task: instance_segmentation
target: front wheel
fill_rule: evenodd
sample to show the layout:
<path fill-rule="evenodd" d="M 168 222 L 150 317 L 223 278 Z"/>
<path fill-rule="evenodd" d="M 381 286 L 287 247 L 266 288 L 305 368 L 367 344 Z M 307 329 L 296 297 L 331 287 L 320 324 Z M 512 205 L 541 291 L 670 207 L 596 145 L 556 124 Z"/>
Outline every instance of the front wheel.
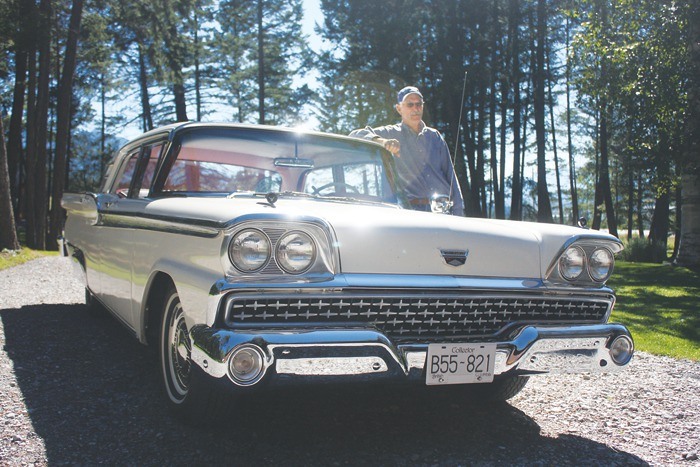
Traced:
<path fill-rule="evenodd" d="M 165 392 L 170 405 L 177 414 L 192 422 L 204 423 L 213 420 L 221 414 L 225 405 L 224 395 L 219 393 L 213 385 L 204 381 L 205 377 L 191 359 L 191 342 L 185 318 L 185 314 L 176 289 L 172 286 L 165 296 L 160 329 L 160 335 L 159 356 Z"/>

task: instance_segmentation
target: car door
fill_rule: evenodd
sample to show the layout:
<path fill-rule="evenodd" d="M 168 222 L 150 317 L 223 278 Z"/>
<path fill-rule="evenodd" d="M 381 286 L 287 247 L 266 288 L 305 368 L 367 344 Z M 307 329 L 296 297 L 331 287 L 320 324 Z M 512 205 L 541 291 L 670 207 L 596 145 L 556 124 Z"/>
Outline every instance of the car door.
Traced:
<path fill-rule="evenodd" d="M 160 141 L 142 145 L 129 153 L 109 192 L 102 195 L 99 202 L 102 221 L 101 278 L 101 299 L 114 313 L 132 329 L 136 329 L 139 322 L 137 304 L 134 299 L 133 286 L 137 253 L 134 249 L 134 236 L 145 208 L 149 201 L 147 197 L 148 191 L 159 156 L 165 143 Z"/>

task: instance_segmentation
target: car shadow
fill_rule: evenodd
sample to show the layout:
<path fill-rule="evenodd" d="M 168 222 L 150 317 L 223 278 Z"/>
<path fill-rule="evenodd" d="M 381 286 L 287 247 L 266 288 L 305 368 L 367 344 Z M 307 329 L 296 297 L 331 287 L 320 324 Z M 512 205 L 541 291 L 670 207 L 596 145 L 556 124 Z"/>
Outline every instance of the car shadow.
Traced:
<path fill-rule="evenodd" d="M 358 386 L 320 386 L 275 390 L 241 400 L 236 411 L 222 427 L 205 429 L 188 426 L 170 413 L 161 394 L 157 361 L 151 350 L 141 345 L 114 318 L 89 314 L 85 305 L 40 305 L 0 311 L 5 337 L 5 350 L 13 363 L 15 375 L 34 429 L 44 441 L 48 464 L 190 465 L 207 463 L 230 464 L 341 465 L 345 464 L 420 465 L 494 464 L 646 464 L 642 459 L 580 436 L 561 435 L 555 438 L 542 435 L 539 426 L 530 416 L 508 404 L 484 405 L 471 402 L 454 391 L 431 393 L 425 390 Z"/>

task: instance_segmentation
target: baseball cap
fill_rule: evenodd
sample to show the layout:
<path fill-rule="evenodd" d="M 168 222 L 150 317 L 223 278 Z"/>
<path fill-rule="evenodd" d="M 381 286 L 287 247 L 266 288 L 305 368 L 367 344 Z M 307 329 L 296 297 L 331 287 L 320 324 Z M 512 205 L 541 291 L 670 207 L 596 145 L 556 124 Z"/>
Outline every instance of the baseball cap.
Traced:
<path fill-rule="evenodd" d="M 420 99 L 424 99 L 418 88 L 413 86 L 407 86 L 405 87 L 399 91 L 397 95 L 398 103 L 402 103 L 405 97 L 410 94 L 416 94 L 422 98 Z"/>

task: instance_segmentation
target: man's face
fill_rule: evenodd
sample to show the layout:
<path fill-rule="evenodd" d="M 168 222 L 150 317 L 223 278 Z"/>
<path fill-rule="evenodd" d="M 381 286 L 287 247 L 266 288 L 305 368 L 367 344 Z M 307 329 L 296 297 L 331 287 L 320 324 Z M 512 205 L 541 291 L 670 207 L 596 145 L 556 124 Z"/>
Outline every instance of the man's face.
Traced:
<path fill-rule="evenodd" d="M 408 94 L 401 103 L 396 105 L 396 109 L 401 116 L 403 122 L 413 128 L 417 127 L 422 120 L 423 110 L 423 100 L 418 94 Z"/>

